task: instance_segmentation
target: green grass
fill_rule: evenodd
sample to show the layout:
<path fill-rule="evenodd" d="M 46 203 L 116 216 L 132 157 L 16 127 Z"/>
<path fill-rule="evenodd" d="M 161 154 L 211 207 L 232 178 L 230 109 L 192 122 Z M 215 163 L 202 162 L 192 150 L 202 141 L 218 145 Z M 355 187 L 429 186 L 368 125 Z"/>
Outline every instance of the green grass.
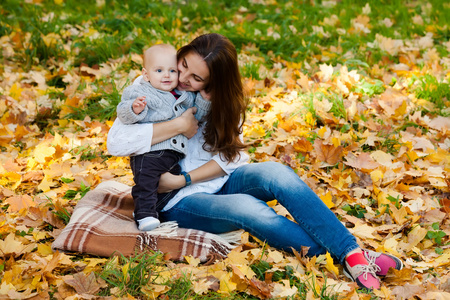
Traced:
<path fill-rule="evenodd" d="M 438 81 L 438 79 L 432 75 L 427 74 L 424 76 L 419 78 L 414 82 L 417 84 L 415 90 L 416 97 L 420 99 L 424 99 L 429 101 L 435 105 L 435 109 L 431 111 L 431 113 L 440 115 L 446 117 L 450 116 L 450 86 L 448 82 Z"/>
<path fill-rule="evenodd" d="M 322 7 L 319 2 L 301 1 L 291 2 L 278 0 L 277 5 L 254 4 L 248 1 L 178 1 L 162 4 L 158 1 L 108 1 L 105 6 L 97 7 L 95 1 L 86 1 L 81 5 L 72 1 L 58 5 L 51 1 L 43 1 L 44 5 L 35 5 L 16 0 L 6 0 L 3 5 L 1 33 L 10 33 L 19 25 L 23 31 L 32 33 L 32 45 L 27 54 L 45 60 L 50 54 L 64 57 L 57 44 L 51 49 L 44 48 L 39 33 L 45 36 L 50 33 L 63 34 L 66 23 L 72 26 L 81 24 L 89 26 L 100 34 L 99 38 L 87 39 L 81 36 L 72 36 L 72 49 L 78 52 L 75 62 L 84 62 L 90 65 L 103 62 L 108 58 L 122 55 L 130 51 L 139 52 L 147 44 L 160 40 L 181 45 L 188 42 L 191 38 L 176 33 L 174 28 L 178 28 L 181 33 L 189 33 L 207 29 L 224 34 L 230 38 L 239 49 L 245 44 L 254 43 L 260 50 L 263 55 L 271 51 L 288 59 L 294 51 L 298 53 L 300 60 L 314 54 L 319 54 L 321 50 L 317 45 L 326 46 L 340 44 L 345 52 L 351 50 L 357 53 L 358 45 L 374 41 L 376 32 L 396 39 L 394 32 L 400 33 L 401 38 L 412 38 L 422 34 L 427 24 L 411 26 L 411 17 L 418 14 L 426 14 L 430 23 L 437 27 L 438 38 L 448 39 L 448 29 L 440 28 L 446 24 L 444 16 L 450 14 L 450 7 L 443 1 L 431 1 L 431 8 L 407 5 L 402 1 L 369 1 L 371 11 L 367 16 L 372 19 L 381 20 L 389 18 L 395 21 L 390 28 L 378 22 L 371 22 L 371 33 L 359 35 L 349 35 L 348 31 L 353 27 L 352 20 L 362 14 L 362 10 L 368 1 L 340 1 L 333 7 Z M 324 23 L 325 18 L 334 14 L 339 18 L 335 27 Z M 323 26 L 326 36 L 313 32 L 312 26 Z M 335 28 L 345 29 L 348 34 L 340 35 Z M 44 16 L 49 22 L 40 22 Z M 63 18 L 57 16 L 63 14 Z"/>
<path fill-rule="evenodd" d="M 124 86 L 117 87 L 115 81 L 111 80 L 109 84 L 103 83 L 97 83 L 99 89 L 96 93 L 91 95 L 85 100 L 81 106 L 77 107 L 69 107 L 74 111 L 66 115 L 65 118 L 70 119 L 76 119 L 83 120 L 86 116 L 90 116 L 101 121 L 112 119 L 116 114 L 116 106 L 120 103 L 122 90 L 123 90 Z"/>
<path fill-rule="evenodd" d="M 67 1 L 59 5 L 53 1 L 47 0 L 38 5 L 17 0 L 4 0 L 0 9 L 0 35 L 9 35 L 13 40 L 14 60 L 20 63 L 26 72 L 38 66 L 50 69 L 53 79 L 48 83 L 56 88 L 67 86 L 51 67 L 57 62 L 66 61 L 67 70 L 84 64 L 91 67 L 135 53 L 141 53 L 145 47 L 160 41 L 173 44 L 179 47 L 189 42 L 195 35 L 208 32 L 216 32 L 226 35 L 235 45 L 239 52 L 246 45 L 252 44 L 256 47 L 252 54 L 263 59 L 263 63 L 270 69 L 276 57 L 295 62 L 310 62 L 314 57 L 320 60 L 324 51 L 332 46 L 341 49 L 326 62 L 334 65 L 345 64 L 351 70 L 355 69 L 366 75 L 370 66 L 381 62 L 384 57 L 394 63 L 398 63 L 398 56 L 391 56 L 376 47 L 368 47 L 368 43 L 374 43 L 376 34 L 395 39 L 412 40 L 424 36 L 428 29 L 433 31 L 433 38 L 437 49 L 442 56 L 449 56 L 448 48 L 443 45 L 449 38 L 449 27 L 445 17 L 450 14 L 450 5 L 442 0 L 427 1 L 422 4 L 399 1 L 361 1 L 343 0 L 324 6 L 321 1 L 279 1 L 265 5 L 244 0 L 234 1 L 219 0 L 215 1 L 184 1 L 178 0 L 165 2 L 144 0 L 122 1 L 115 0 L 105 1 L 106 5 L 98 6 L 96 1 Z M 119 99 L 115 90 L 111 95 L 96 95 L 89 98 L 83 107 L 77 109 L 71 118 L 82 119 L 87 115 L 104 120 L 115 117 L 114 107 Z M 448 95 L 444 82 L 430 83 L 430 78 L 422 78 L 421 91 L 417 91 L 418 97 L 430 97 L 438 110 L 431 112 L 446 116 L 445 105 L 438 97 Z M 355 87 L 355 91 L 371 95 L 382 92 L 377 82 L 366 82 L 361 86 Z M 241 70 L 244 76 L 259 80 L 258 64 L 248 63 Z M 355 19 L 368 17 L 369 24 L 367 32 L 355 32 Z M 412 17 L 422 17 L 423 23 L 411 23 Z M 101 106 L 98 101 L 106 97 L 110 104 Z M 393 23 L 389 28 L 382 22 L 386 17 Z M 333 109 L 340 117 L 344 111 L 337 106 Z M 132 64 L 124 64 L 127 70 L 140 67 Z M 437 85 L 437 90 L 430 90 L 430 85 Z M 104 83 L 96 82 L 94 86 L 100 86 Z M 302 69 L 305 74 L 312 70 Z"/>
<path fill-rule="evenodd" d="M 112 258 L 107 262 L 99 276 L 108 283 L 109 287 L 100 292 L 102 296 L 111 295 L 111 289 L 116 288 L 113 291 L 114 295 L 120 297 L 125 296 L 128 294 L 134 297 L 145 297 L 145 295 L 141 289 L 141 288 L 154 281 L 158 274 L 157 267 L 162 265 L 161 261 L 162 253 L 144 253 L 146 252 L 130 257 L 120 256 Z"/>
<path fill-rule="evenodd" d="M 61 205 L 55 205 L 55 204 L 52 200 L 52 199 L 47 197 L 48 202 L 47 200 L 46 206 L 48 206 L 53 214 L 60 219 L 67 225 L 69 223 L 71 215 L 67 210 L 66 208 Z"/>

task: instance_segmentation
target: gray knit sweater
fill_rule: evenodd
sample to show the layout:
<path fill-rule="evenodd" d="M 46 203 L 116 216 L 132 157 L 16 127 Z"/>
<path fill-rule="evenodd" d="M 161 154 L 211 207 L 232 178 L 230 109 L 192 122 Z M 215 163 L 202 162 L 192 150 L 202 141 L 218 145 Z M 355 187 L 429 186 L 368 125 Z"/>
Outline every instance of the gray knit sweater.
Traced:
<path fill-rule="evenodd" d="M 208 112 L 210 108 L 211 103 L 201 97 L 200 93 L 197 93 L 175 90 L 180 96 L 177 100 L 172 93 L 156 89 L 148 82 L 142 78 L 139 82 L 131 85 L 124 89 L 121 100 L 117 108 L 117 116 L 123 124 L 146 123 L 156 123 L 170 120 L 179 116 L 189 108 L 193 106 L 197 107 L 197 112 L 195 116 L 197 120 L 202 121 Z M 187 138 L 180 134 L 157 144 L 151 146 L 151 151 L 162 150 L 174 150 L 186 154 L 187 152 Z M 147 104 L 144 110 L 139 114 L 135 114 L 132 108 L 133 101 L 140 96 L 146 96 L 146 100 Z"/>

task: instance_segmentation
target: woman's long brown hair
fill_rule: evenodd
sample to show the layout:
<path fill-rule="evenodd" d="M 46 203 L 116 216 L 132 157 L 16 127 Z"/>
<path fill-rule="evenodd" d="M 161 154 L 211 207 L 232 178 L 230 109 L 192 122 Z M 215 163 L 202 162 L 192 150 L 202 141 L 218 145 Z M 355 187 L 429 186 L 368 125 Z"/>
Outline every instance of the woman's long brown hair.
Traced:
<path fill-rule="evenodd" d="M 192 51 L 198 54 L 203 58 L 207 65 L 210 73 L 209 80 L 205 89 L 211 95 L 211 109 L 206 118 L 207 121 L 204 133 L 205 141 L 204 149 L 210 151 L 219 151 L 223 157 L 229 161 L 232 161 L 239 156 L 239 151 L 245 147 L 240 138 L 242 131 L 242 126 L 245 119 L 246 99 L 244 95 L 243 87 L 239 70 L 236 49 L 229 39 L 219 34 L 211 33 L 197 37 L 189 44 L 183 47 L 178 50 L 178 59 L 182 58 Z"/>

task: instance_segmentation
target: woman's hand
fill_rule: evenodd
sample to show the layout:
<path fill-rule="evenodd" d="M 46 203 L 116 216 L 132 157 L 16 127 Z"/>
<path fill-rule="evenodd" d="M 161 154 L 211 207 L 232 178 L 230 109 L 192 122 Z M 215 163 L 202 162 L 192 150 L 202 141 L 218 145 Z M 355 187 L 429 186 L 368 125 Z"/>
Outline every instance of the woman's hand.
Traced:
<path fill-rule="evenodd" d="M 193 137 L 197 133 L 198 127 L 198 121 L 195 117 L 195 115 L 197 108 L 191 107 L 185 111 L 182 115 L 172 120 L 153 124 L 153 134 L 151 144 L 154 145 L 161 142 L 171 138 L 179 134 L 181 134 L 185 136 L 189 139 Z"/>
<path fill-rule="evenodd" d="M 158 189 L 157 193 L 167 193 L 173 190 L 178 189 L 184 187 L 186 183 L 183 175 L 175 175 L 168 172 L 164 173 L 160 176 L 160 177 Z"/>
<path fill-rule="evenodd" d="M 197 132 L 199 127 L 198 125 L 198 121 L 195 117 L 195 112 L 196 114 L 197 108 L 196 107 L 192 107 L 188 109 L 178 118 L 177 119 L 181 124 L 180 128 L 184 129 L 181 133 L 189 139 L 193 137 Z"/>

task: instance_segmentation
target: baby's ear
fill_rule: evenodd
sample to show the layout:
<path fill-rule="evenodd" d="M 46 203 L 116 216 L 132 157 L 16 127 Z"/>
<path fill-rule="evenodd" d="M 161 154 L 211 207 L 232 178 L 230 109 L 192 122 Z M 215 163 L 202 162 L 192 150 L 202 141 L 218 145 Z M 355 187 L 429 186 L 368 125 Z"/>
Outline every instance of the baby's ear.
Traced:
<path fill-rule="evenodd" d="M 144 67 L 142 70 L 142 75 L 145 81 L 149 81 L 149 76 L 147 71 Z"/>

